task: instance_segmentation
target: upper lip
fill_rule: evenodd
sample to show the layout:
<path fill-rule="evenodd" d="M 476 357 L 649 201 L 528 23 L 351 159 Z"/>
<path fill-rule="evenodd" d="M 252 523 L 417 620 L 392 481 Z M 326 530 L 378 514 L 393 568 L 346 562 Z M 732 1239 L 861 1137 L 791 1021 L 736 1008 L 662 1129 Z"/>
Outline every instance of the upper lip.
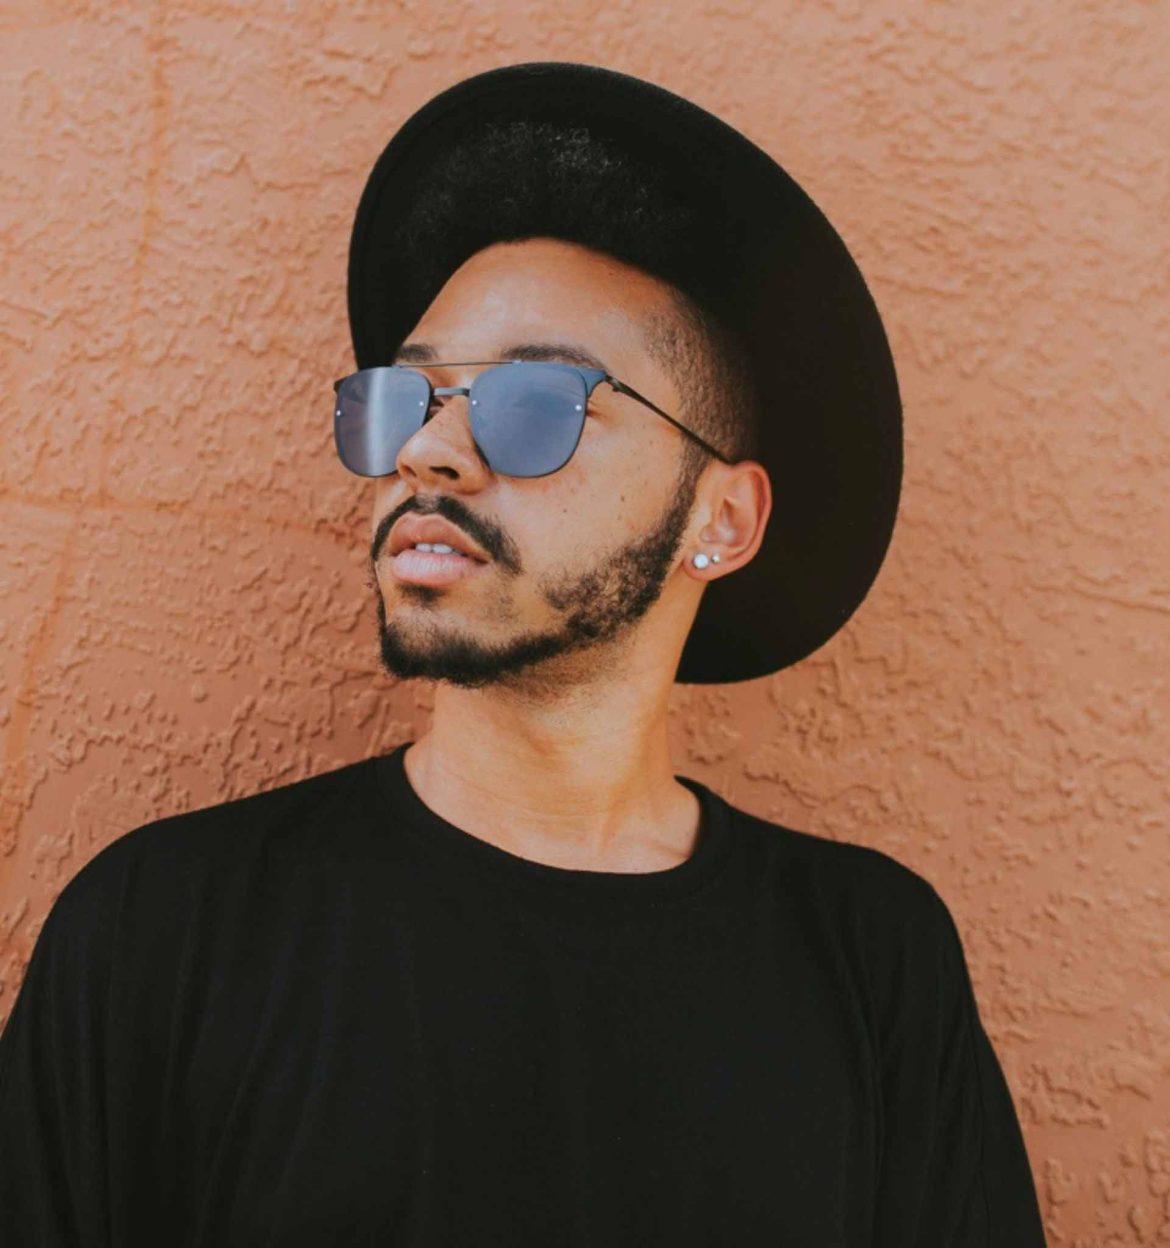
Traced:
<path fill-rule="evenodd" d="M 412 513 L 402 517 L 393 527 L 389 539 L 389 549 L 392 556 L 419 542 L 434 543 L 444 543 L 480 562 L 488 562 L 488 557 L 459 530 L 440 516 L 426 516 Z"/>

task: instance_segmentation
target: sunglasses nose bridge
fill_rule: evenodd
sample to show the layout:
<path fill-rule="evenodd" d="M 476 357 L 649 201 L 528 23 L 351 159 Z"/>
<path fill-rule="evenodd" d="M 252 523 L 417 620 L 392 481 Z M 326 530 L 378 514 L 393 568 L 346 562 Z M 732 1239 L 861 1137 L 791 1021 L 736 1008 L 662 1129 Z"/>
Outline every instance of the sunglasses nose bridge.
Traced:
<path fill-rule="evenodd" d="M 436 398 L 442 398 L 467 397 L 469 410 L 471 401 L 471 386 L 431 386 L 431 393 L 432 401 Z M 433 414 L 428 412 L 427 420 L 433 418 Z"/>
<path fill-rule="evenodd" d="M 471 388 L 467 386 L 446 386 L 442 387 L 431 386 L 431 399 L 433 404 L 434 399 L 439 398 L 446 400 L 458 397 L 467 398 L 468 402 L 467 414 L 470 415 L 470 406 L 472 401 L 470 397 Z M 428 410 L 424 423 L 429 423 L 438 414 L 438 410 Z M 446 402 L 439 405 L 439 410 L 447 406 Z"/>

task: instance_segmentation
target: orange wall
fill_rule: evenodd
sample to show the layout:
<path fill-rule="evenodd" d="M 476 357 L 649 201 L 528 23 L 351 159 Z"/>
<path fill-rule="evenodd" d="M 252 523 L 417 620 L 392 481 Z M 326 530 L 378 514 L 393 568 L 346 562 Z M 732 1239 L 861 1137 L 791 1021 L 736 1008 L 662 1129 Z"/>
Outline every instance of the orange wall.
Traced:
<path fill-rule="evenodd" d="M 9 3 L 0 12 L 3 279 L 0 288 L 0 850 L 0 1015 L 7 1014 L 45 911 L 66 880 L 109 839 L 151 818 L 299 778 L 391 747 L 423 730 L 429 693 L 378 674 L 370 593 L 363 581 L 369 490 L 342 470 L 331 452 L 330 381 L 350 370 L 344 282 L 348 229 L 368 168 L 396 126 L 431 94 L 467 73 L 525 59 L 578 59 L 625 69 L 689 95 L 763 143 L 809 188 L 856 253 L 885 317 L 900 369 L 908 429 L 904 504 L 891 553 L 871 597 L 844 632 L 810 660 L 773 678 L 729 688 L 674 690 L 676 762 L 749 810 L 807 831 L 877 846 L 928 877 L 949 902 L 964 938 L 982 1014 L 1018 1104 L 1052 1245 L 1131 1245 L 1170 1239 L 1170 941 L 1167 930 L 1167 633 L 1166 208 L 1170 9 L 1134 0 L 706 4 L 277 2 Z"/>

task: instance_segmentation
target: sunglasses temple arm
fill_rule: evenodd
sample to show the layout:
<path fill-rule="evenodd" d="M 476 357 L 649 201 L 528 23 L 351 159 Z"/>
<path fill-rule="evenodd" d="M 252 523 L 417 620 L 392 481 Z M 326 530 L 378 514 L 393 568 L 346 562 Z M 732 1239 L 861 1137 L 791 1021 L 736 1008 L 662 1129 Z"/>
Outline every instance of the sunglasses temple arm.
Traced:
<path fill-rule="evenodd" d="M 696 441 L 708 451 L 721 461 L 729 464 L 734 462 L 702 438 L 631 387 L 611 377 L 606 377 L 610 384 L 618 393 L 623 393 L 640 402 L 663 417 L 682 432 Z"/>

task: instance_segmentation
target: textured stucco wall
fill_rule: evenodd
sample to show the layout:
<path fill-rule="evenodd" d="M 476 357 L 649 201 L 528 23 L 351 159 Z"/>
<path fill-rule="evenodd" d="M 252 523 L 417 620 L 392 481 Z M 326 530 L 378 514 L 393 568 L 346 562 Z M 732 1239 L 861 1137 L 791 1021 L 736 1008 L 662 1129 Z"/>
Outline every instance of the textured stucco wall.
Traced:
<path fill-rule="evenodd" d="M 885 0 L 757 4 L 493 3 L 9 2 L 0 8 L 0 241 L 0 438 L 0 1016 L 7 1014 L 45 911 L 64 883 L 105 842 L 147 819 L 299 778 L 391 747 L 424 728 L 429 693 L 379 676 L 364 572 L 369 494 L 332 457 L 329 382 L 351 369 L 343 292 L 349 225 L 367 170 L 394 128 L 430 95 L 464 73 L 524 59 L 578 59 L 629 70 L 692 96 L 765 145 L 808 187 L 855 251 L 885 317 L 901 372 L 908 434 L 904 500 L 892 551 L 871 597 L 843 633 L 795 670 L 733 689 L 675 689 L 673 728 L 678 769 L 706 780 L 736 803 L 792 827 L 880 847 L 929 877 L 958 919 L 983 1014 L 1019 1108 L 1053 1246 L 1170 1243 L 1170 982 L 1167 724 L 1167 238 L 1170 12 L 1162 3 L 993 0 L 976 5 Z"/>

